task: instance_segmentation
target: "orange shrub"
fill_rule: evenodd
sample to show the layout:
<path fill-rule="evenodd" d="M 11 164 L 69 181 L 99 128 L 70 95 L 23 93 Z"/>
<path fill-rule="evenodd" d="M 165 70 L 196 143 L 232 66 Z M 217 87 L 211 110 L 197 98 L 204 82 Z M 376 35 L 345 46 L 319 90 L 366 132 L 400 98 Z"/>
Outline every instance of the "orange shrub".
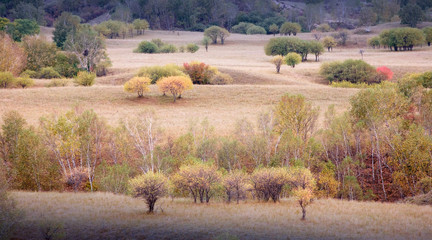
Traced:
<path fill-rule="evenodd" d="M 190 63 L 184 63 L 183 66 L 185 71 L 189 76 L 193 83 L 194 84 L 210 84 L 210 81 L 213 76 L 217 73 L 217 69 L 209 66 L 204 63 L 200 62 L 192 62 Z"/>
<path fill-rule="evenodd" d="M 159 90 L 164 94 L 168 92 L 172 94 L 173 98 L 173 101 L 176 102 L 176 98 L 181 97 L 181 95 L 184 91 L 189 90 L 193 88 L 193 84 L 190 78 L 182 76 L 170 76 L 172 77 L 167 77 L 160 79 L 157 83 Z"/>
<path fill-rule="evenodd" d="M 10 72 L 16 76 L 20 74 L 26 65 L 26 55 L 23 49 L 16 43 L 6 34 L 0 34 L 0 71 L 5 72 Z"/>

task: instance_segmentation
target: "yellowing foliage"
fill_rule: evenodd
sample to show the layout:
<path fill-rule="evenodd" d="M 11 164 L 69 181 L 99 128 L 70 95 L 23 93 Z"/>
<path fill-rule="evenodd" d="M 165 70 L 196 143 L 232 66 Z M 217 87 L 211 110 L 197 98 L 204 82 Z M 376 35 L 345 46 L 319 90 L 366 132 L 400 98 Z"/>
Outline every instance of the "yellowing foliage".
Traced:
<path fill-rule="evenodd" d="M 138 97 L 143 97 L 143 93 L 146 92 L 150 91 L 149 86 L 151 82 L 151 79 L 147 77 L 134 77 L 128 81 L 124 84 L 124 90 L 127 92 L 136 92 L 138 95 Z"/>
<path fill-rule="evenodd" d="M 140 197 L 144 198 L 149 208 L 148 212 L 151 213 L 154 211 L 154 205 L 158 199 L 166 194 L 168 189 L 168 180 L 163 174 L 159 173 L 148 172 L 144 174 L 136 177 L 130 180 L 129 182 L 132 192 L 135 197 Z"/>
<path fill-rule="evenodd" d="M 16 76 L 20 74 L 26 65 L 26 55 L 23 49 L 16 43 L 6 34 L 0 34 L 0 71 L 6 72 L 10 72 Z"/>
<path fill-rule="evenodd" d="M 191 90 L 193 88 L 193 84 L 190 78 L 181 76 L 171 76 L 173 77 L 169 77 L 163 78 L 157 82 L 158 87 L 160 91 L 164 94 L 168 92 L 172 94 L 173 98 L 173 101 L 176 102 L 176 99 L 181 96 L 182 93 L 187 90 Z"/>

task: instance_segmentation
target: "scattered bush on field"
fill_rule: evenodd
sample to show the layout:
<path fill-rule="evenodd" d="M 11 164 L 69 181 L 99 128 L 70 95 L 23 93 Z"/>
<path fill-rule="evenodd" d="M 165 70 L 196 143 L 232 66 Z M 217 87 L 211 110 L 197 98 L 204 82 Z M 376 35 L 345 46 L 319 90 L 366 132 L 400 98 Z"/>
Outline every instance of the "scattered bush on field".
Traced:
<path fill-rule="evenodd" d="M 194 165 L 182 166 L 178 172 L 173 178 L 173 183 L 175 187 L 181 191 L 189 192 L 193 199 L 195 204 L 198 198 L 201 203 L 208 203 L 213 195 L 218 184 L 220 184 L 221 176 L 220 172 L 218 171 L 216 167 L 205 163 L 195 163 Z"/>
<path fill-rule="evenodd" d="M 279 28 L 278 25 L 274 24 L 271 24 L 269 27 L 269 33 L 273 34 L 274 37 L 275 35 L 275 34 L 279 32 Z"/>
<path fill-rule="evenodd" d="M 39 73 L 35 71 L 30 70 L 26 70 L 19 75 L 21 76 L 27 76 L 31 78 L 39 78 Z"/>
<path fill-rule="evenodd" d="M 319 56 L 323 51 L 323 47 L 321 43 L 317 41 L 313 40 L 309 41 L 310 40 L 303 40 L 298 38 L 280 37 L 278 38 L 273 38 L 269 41 L 265 47 L 265 51 L 266 55 L 271 56 L 280 55 L 284 56 L 291 52 L 294 52 L 300 54 L 302 58 L 302 61 L 307 61 L 307 57 L 309 53 L 313 53 L 316 57 L 316 62 Z"/>
<path fill-rule="evenodd" d="M 325 63 L 321 66 L 320 70 L 320 74 L 332 83 L 332 82 L 336 82 L 347 81 L 353 83 L 368 83 L 366 84 L 379 83 L 381 80 L 377 77 L 377 73 L 376 69 L 362 60 L 352 60 L 350 59 L 343 62 L 337 62 Z"/>
<path fill-rule="evenodd" d="M 381 45 L 380 44 L 380 37 L 378 36 L 374 36 L 376 37 L 373 37 L 369 39 L 368 40 L 368 45 L 374 49 L 377 48 L 379 49 Z"/>
<path fill-rule="evenodd" d="M 321 25 L 317 26 L 316 30 L 320 32 L 330 32 L 335 30 L 331 28 L 329 24 L 325 23 L 322 23 L 324 24 L 319 24 Z"/>
<path fill-rule="evenodd" d="M 149 87 L 148 87 L 151 83 L 151 79 L 147 77 L 134 77 L 128 81 L 124 84 L 124 89 L 126 92 L 137 93 L 139 98 L 142 97 L 143 97 L 144 92 L 146 92 L 150 91 Z"/>
<path fill-rule="evenodd" d="M 157 82 L 160 79 L 164 77 L 177 76 L 186 76 L 181 70 L 181 68 L 176 65 L 172 64 L 167 64 L 169 65 L 162 66 L 158 66 L 144 67 L 140 69 L 137 75 L 139 77 L 147 77 L 151 79 L 151 83 L 153 84 Z"/>
<path fill-rule="evenodd" d="M 253 26 L 248 28 L 246 34 L 249 35 L 255 35 L 259 34 L 263 35 L 267 34 L 267 32 L 263 27 L 257 26 Z"/>
<path fill-rule="evenodd" d="M 345 46 L 349 38 L 349 32 L 346 30 L 342 30 L 336 33 L 332 34 L 332 37 L 336 40 L 338 40 L 338 44 L 344 46 Z"/>
<path fill-rule="evenodd" d="M 329 50 L 327 51 L 332 51 L 335 46 L 337 46 L 337 44 L 334 38 L 330 36 L 325 37 L 322 41 L 323 43 L 323 46 L 327 48 Z"/>
<path fill-rule="evenodd" d="M 289 53 L 288 53 L 284 59 L 284 60 L 287 65 L 292 67 L 292 68 L 296 67 L 294 66 L 300 63 L 302 59 L 300 55 L 296 53 L 292 52 L 291 52 Z"/>
<path fill-rule="evenodd" d="M 6 88 L 10 87 L 14 85 L 16 80 L 15 79 L 15 78 L 11 72 L 0 72 L 0 88 Z"/>
<path fill-rule="evenodd" d="M 189 63 L 185 63 L 183 64 L 184 70 L 189 76 L 193 83 L 196 84 L 210 84 L 211 80 L 211 79 L 218 71 L 217 69 L 206 64 L 202 62 L 193 62 Z"/>
<path fill-rule="evenodd" d="M 247 34 L 247 30 L 252 27 L 255 26 L 254 24 L 246 22 L 241 22 L 236 25 L 232 26 L 231 31 L 232 33 Z"/>
<path fill-rule="evenodd" d="M 51 67 L 55 65 L 56 61 L 56 56 L 58 49 L 55 43 L 49 42 L 45 39 L 41 37 L 33 36 L 29 36 L 24 38 L 22 44 L 24 49 L 27 56 L 27 60 L 26 69 L 32 70 L 34 71 L 38 71 L 43 68 L 47 67 Z"/>
<path fill-rule="evenodd" d="M 297 33 L 301 31 L 301 26 L 297 23 L 287 22 L 283 24 L 282 25 L 279 30 L 279 33 L 282 35 L 289 35 L 289 37 L 292 33 L 295 37 Z"/>
<path fill-rule="evenodd" d="M 16 85 L 21 86 L 19 87 L 25 88 L 30 87 L 34 85 L 34 80 L 29 77 L 30 76 L 23 75 L 19 77 L 16 80 Z"/>
<path fill-rule="evenodd" d="M 134 50 L 134 52 L 139 53 L 156 53 L 158 52 L 158 48 L 157 45 L 152 42 L 145 41 L 141 41 L 143 42 L 140 42 L 137 48 L 137 49 Z"/>
<path fill-rule="evenodd" d="M 288 182 L 288 171 L 284 168 L 262 168 L 260 169 L 256 169 L 251 176 L 251 181 L 257 198 L 266 202 L 271 199 L 276 203 L 280 198 L 284 187 Z"/>
<path fill-rule="evenodd" d="M 171 44 L 165 44 L 167 45 L 162 45 L 164 46 L 160 47 L 158 52 L 163 53 L 176 53 L 178 51 L 177 47 Z"/>
<path fill-rule="evenodd" d="M 45 79 L 61 78 L 60 74 L 52 67 L 43 67 L 38 73 L 38 78 Z"/>
<path fill-rule="evenodd" d="M 380 45 L 387 46 L 390 50 L 399 51 L 405 51 L 407 50 L 412 51 L 414 47 L 423 44 L 425 41 L 425 37 L 423 31 L 415 28 L 410 28 L 407 27 L 403 28 L 396 28 L 388 30 L 384 30 L 379 34 L 380 41 Z"/>
<path fill-rule="evenodd" d="M 215 85 L 223 85 L 232 84 L 234 80 L 233 79 L 229 74 L 221 73 L 222 72 L 217 72 L 210 80 L 210 84 Z"/>
<path fill-rule="evenodd" d="M 151 42 L 155 44 L 158 48 L 160 48 L 166 44 L 160 39 L 152 39 Z"/>
<path fill-rule="evenodd" d="M 77 85 L 82 86 L 91 86 L 95 83 L 96 75 L 95 73 L 91 73 L 86 71 L 80 71 L 74 79 L 74 83 Z"/>
<path fill-rule="evenodd" d="M 63 87 L 68 85 L 69 84 L 69 80 L 67 79 L 53 79 L 45 86 L 48 87 Z"/>
<path fill-rule="evenodd" d="M 198 51 L 199 50 L 199 46 L 197 44 L 191 43 L 189 44 L 187 44 L 186 47 L 187 52 L 194 53 Z"/>
<path fill-rule="evenodd" d="M 167 193 L 168 187 L 168 180 L 163 174 L 159 173 L 154 173 L 150 171 L 146 173 L 138 176 L 130 180 L 129 182 L 133 196 L 142 198 L 145 200 L 148 207 L 148 213 L 153 213 L 155 204 L 158 199 L 162 197 Z"/>
<path fill-rule="evenodd" d="M 280 73 L 280 69 L 284 59 L 283 56 L 279 55 L 277 56 L 276 56 L 270 61 L 275 65 L 276 69 L 276 73 Z"/>
<path fill-rule="evenodd" d="M 173 97 L 173 102 L 176 102 L 177 98 L 180 98 L 182 93 L 187 90 L 191 90 L 193 88 L 193 84 L 190 78 L 183 76 L 172 76 L 170 77 L 165 77 L 156 82 L 158 83 L 157 84 L 160 92 L 164 94 L 169 93 L 171 93 Z"/>
<path fill-rule="evenodd" d="M 54 68 L 60 75 L 65 77 L 67 78 L 71 78 L 77 75 L 79 71 L 79 61 L 77 57 L 73 54 L 66 52 L 58 52 L 56 56 Z M 38 77 L 34 77 L 30 76 L 32 78 L 36 78 Z"/>
<path fill-rule="evenodd" d="M 393 77 L 393 72 L 388 68 L 384 66 L 381 66 L 376 69 L 378 75 L 377 77 L 382 80 L 380 81 L 387 80 L 391 80 Z"/>
<path fill-rule="evenodd" d="M 219 38 L 222 45 L 224 44 L 226 38 L 229 37 L 230 33 L 224 28 L 223 28 L 216 26 L 212 26 L 206 29 L 205 28 L 204 35 L 205 37 L 209 37 L 212 41 L 213 44 L 217 44 L 217 42 L 218 38 Z"/>

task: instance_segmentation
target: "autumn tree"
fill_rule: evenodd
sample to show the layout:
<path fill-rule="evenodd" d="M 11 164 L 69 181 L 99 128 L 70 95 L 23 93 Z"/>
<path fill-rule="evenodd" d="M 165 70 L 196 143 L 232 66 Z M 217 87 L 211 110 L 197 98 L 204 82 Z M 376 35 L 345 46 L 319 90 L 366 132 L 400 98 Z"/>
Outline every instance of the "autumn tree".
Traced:
<path fill-rule="evenodd" d="M 136 92 L 138 95 L 138 97 L 143 97 L 144 92 L 146 92 L 150 91 L 149 86 L 151 82 L 151 79 L 147 77 L 135 77 L 131 79 L 124 84 L 124 90 L 127 92 Z"/>
<path fill-rule="evenodd" d="M 176 100 L 184 91 L 189 90 L 193 88 L 193 84 L 190 78 L 181 76 L 173 76 L 171 77 L 167 77 L 160 79 L 157 83 L 160 92 L 164 93 L 171 93 L 173 97 L 173 102 L 176 102 Z"/>
<path fill-rule="evenodd" d="M 209 202 L 214 193 L 215 188 L 219 183 L 221 179 L 221 174 L 218 172 L 216 167 L 205 163 L 195 163 L 195 164 L 186 166 L 182 166 L 178 172 L 173 178 L 173 182 L 176 188 L 182 191 L 185 191 L 190 193 L 194 200 L 194 203 L 196 203 L 198 198 L 201 203 Z"/>
<path fill-rule="evenodd" d="M 0 34 L 0 71 L 5 72 L 10 72 L 17 76 L 21 73 L 24 68 L 25 68 L 26 64 L 27 57 L 24 50 L 7 35 L 3 34 Z"/>
<path fill-rule="evenodd" d="M 293 190 L 293 194 L 298 201 L 299 204 L 302 209 L 302 220 L 306 220 L 306 207 L 311 203 L 314 196 L 314 192 L 316 185 L 315 179 L 309 169 L 300 167 L 294 167 L 289 170 L 288 179 L 288 183 L 292 186 Z"/>
<path fill-rule="evenodd" d="M 218 73 L 218 72 L 217 68 L 213 67 L 202 62 L 192 62 L 190 63 L 185 63 L 183 64 L 184 72 L 189 75 L 189 76 L 191 80 L 194 84 L 209 84 L 213 76 Z"/>
<path fill-rule="evenodd" d="M 16 81 L 12 73 L 10 72 L 0 72 L 0 88 L 7 88 L 13 86 L 13 85 L 15 82 Z"/>
<path fill-rule="evenodd" d="M 159 173 L 154 173 L 150 171 L 146 173 L 138 176 L 134 178 L 129 181 L 130 187 L 132 191 L 133 196 L 136 197 L 142 198 L 145 200 L 148 207 L 148 213 L 153 213 L 155 204 L 158 199 L 162 197 L 167 193 L 168 189 L 168 180 L 163 174 Z"/>
<path fill-rule="evenodd" d="M 270 61 L 274 64 L 276 68 L 276 72 L 279 73 L 280 73 L 280 69 L 284 59 L 283 56 L 277 55 L 279 56 L 276 56 Z"/>
<path fill-rule="evenodd" d="M 234 197 L 236 201 L 238 205 L 240 199 L 245 197 L 246 192 L 248 183 L 248 178 L 247 174 L 239 170 L 235 170 L 227 174 L 223 179 L 223 186 L 224 186 L 227 197 L 227 201 L 229 204 Z"/>

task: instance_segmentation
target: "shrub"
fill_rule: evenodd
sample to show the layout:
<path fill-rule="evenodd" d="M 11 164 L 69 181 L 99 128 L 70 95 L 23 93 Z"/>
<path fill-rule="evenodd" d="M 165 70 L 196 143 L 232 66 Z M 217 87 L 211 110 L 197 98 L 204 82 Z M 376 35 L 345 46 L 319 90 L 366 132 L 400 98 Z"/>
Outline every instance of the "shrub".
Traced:
<path fill-rule="evenodd" d="M 338 40 L 338 44 L 344 46 L 345 46 L 347 41 L 349 37 L 349 34 L 347 30 L 342 30 L 334 34 L 331 35 L 337 40 Z"/>
<path fill-rule="evenodd" d="M 68 79 L 53 79 L 45 86 L 48 87 L 63 87 L 68 85 L 69 81 Z"/>
<path fill-rule="evenodd" d="M 289 66 L 293 67 L 294 69 L 295 65 L 296 65 L 301 62 L 302 59 L 300 55 L 296 53 L 292 52 L 290 53 L 288 53 L 284 59 L 285 63 Z"/>
<path fill-rule="evenodd" d="M 333 47 L 337 46 L 337 44 L 334 38 L 330 36 L 325 37 L 322 41 L 323 41 L 324 48 L 325 46 L 328 50 L 329 51 L 333 50 Z"/>
<path fill-rule="evenodd" d="M 390 50 L 398 51 L 401 50 L 412 50 L 414 46 L 423 44 L 425 41 L 425 37 L 422 31 L 418 29 L 405 27 L 406 28 L 396 28 L 388 30 L 383 30 L 379 36 L 381 45 L 388 46 Z"/>
<path fill-rule="evenodd" d="M 0 72 L 10 72 L 15 75 L 19 75 L 26 65 L 26 55 L 23 49 L 19 44 L 15 42 L 6 34 L 0 34 Z"/>
<path fill-rule="evenodd" d="M 152 39 L 151 42 L 153 43 L 159 48 L 163 47 L 165 44 L 161 39 Z"/>
<path fill-rule="evenodd" d="M 219 72 L 218 72 L 211 78 L 210 83 L 210 84 L 217 85 L 224 85 L 233 83 L 233 78 L 228 74 L 223 73 Z"/>
<path fill-rule="evenodd" d="M 168 187 L 168 180 L 163 174 L 159 173 L 148 172 L 132 179 L 129 182 L 133 196 L 136 197 L 140 197 L 144 199 L 149 209 L 148 213 L 154 213 L 154 206 L 157 200 L 162 197 L 167 193 Z"/>
<path fill-rule="evenodd" d="M 27 62 L 26 69 L 37 71 L 41 69 L 41 68 L 53 66 L 55 65 L 57 50 L 55 43 L 49 42 L 43 38 L 33 36 L 31 37 L 25 37 L 22 44 L 27 55 Z"/>
<path fill-rule="evenodd" d="M 0 88 L 6 88 L 10 87 L 15 83 L 15 79 L 12 73 L 8 72 L 0 72 Z"/>
<path fill-rule="evenodd" d="M 280 73 L 280 69 L 283 62 L 283 58 L 284 60 L 283 56 L 279 55 L 277 56 L 276 56 L 270 61 L 274 64 L 276 68 L 276 72 L 279 73 Z"/>
<path fill-rule="evenodd" d="M 157 66 L 145 67 L 140 69 L 137 75 L 139 77 L 147 77 L 151 79 L 151 83 L 153 84 L 157 82 L 160 79 L 164 77 L 175 76 L 185 76 L 185 75 L 180 69 L 178 66 L 171 64 L 168 65 L 162 66 Z"/>
<path fill-rule="evenodd" d="M 190 63 L 185 63 L 183 64 L 185 72 L 187 73 L 194 84 L 209 84 L 212 77 L 217 73 L 217 69 L 209 66 L 204 63 L 200 62 L 192 62 Z"/>
<path fill-rule="evenodd" d="M 263 35 L 267 34 L 267 32 L 263 27 L 257 26 L 253 26 L 248 28 L 246 34 L 251 35 L 259 34 L 263 34 Z"/>
<path fill-rule="evenodd" d="M 23 88 L 30 87 L 34 85 L 34 80 L 29 77 L 29 76 L 24 75 L 16 79 L 16 85 L 21 86 Z"/>
<path fill-rule="evenodd" d="M 95 82 L 96 75 L 95 73 L 91 73 L 86 71 L 80 71 L 74 79 L 74 83 L 81 86 L 92 86 Z"/>
<path fill-rule="evenodd" d="M 186 46 L 186 51 L 192 53 L 194 53 L 198 51 L 199 50 L 199 46 L 197 44 L 191 43 Z"/>
<path fill-rule="evenodd" d="M 187 166 L 182 166 L 178 172 L 173 178 L 173 182 L 175 187 L 181 191 L 186 191 L 190 193 L 194 199 L 194 203 L 196 203 L 198 197 L 201 203 L 207 202 L 208 203 L 213 195 L 216 187 L 219 183 L 221 179 L 221 174 L 218 172 L 216 167 L 202 163 L 196 163 L 198 164 Z"/>
<path fill-rule="evenodd" d="M 31 78 L 39 78 L 39 73 L 35 71 L 29 70 L 24 70 L 26 71 L 22 72 L 20 76 L 27 76 Z"/>
<path fill-rule="evenodd" d="M 185 46 L 180 46 L 179 48 L 179 52 L 184 53 L 185 51 Z"/>
<path fill-rule="evenodd" d="M 277 25 L 273 23 L 273 25 L 272 23 L 269 27 L 269 32 L 274 35 L 279 32 L 279 28 L 278 25 Z"/>
<path fill-rule="evenodd" d="M 347 81 L 353 83 L 365 83 L 369 84 L 374 83 L 379 83 L 379 79 L 376 78 L 377 74 L 375 68 L 368 64 L 362 60 L 352 60 L 350 59 L 343 62 L 339 62 L 325 63 L 321 66 L 320 70 L 320 74 L 324 77 L 331 82 Z"/>
<path fill-rule="evenodd" d="M 176 53 L 178 50 L 176 46 L 171 44 L 166 44 L 168 45 L 163 45 L 159 50 L 160 53 Z"/>
<path fill-rule="evenodd" d="M 189 90 L 193 88 L 193 84 L 190 78 L 182 76 L 170 76 L 172 77 L 167 77 L 160 79 L 157 83 L 160 92 L 164 94 L 168 93 L 168 92 L 172 94 L 173 98 L 173 102 L 176 102 L 176 99 L 181 96 L 181 95 L 184 91 Z"/>
<path fill-rule="evenodd" d="M 380 66 L 382 67 L 378 67 L 376 70 L 378 74 L 378 77 L 383 80 L 391 80 L 393 77 L 393 72 L 388 68 L 384 66 Z"/>
<path fill-rule="evenodd" d="M 38 77 L 44 79 L 61 78 L 60 74 L 56 71 L 55 71 L 53 67 L 45 67 L 41 69 L 38 74 Z"/>
<path fill-rule="evenodd" d="M 149 86 L 151 82 L 151 79 L 147 77 L 135 77 L 131 79 L 124 84 L 124 90 L 127 92 L 136 92 L 138 95 L 138 97 L 143 97 L 143 93 L 146 92 L 150 91 Z"/>
<path fill-rule="evenodd" d="M 290 185 L 293 189 L 293 195 L 297 199 L 299 204 L 302 209 L 302 220 L 305 220 L 306 216 L 306 207 L 311 203 L 314 196 L 313 191 L 315 190 L 316 184 L 315 180 L 312 174 L 309 169 L 301 167 L 292 167 L 289 171 L 288 181 Z"/>
<path fill-rule="evenodd" d="M 216 26 L 212 26 L 204 30 L 204 36 L 208 37 L 212 40 L 213 44 L 217 44 L 217 39 L 219 38 L 221 42 L 222 46 L 224 44 L 225 38 L 229 36 L 230 35 L 228 31 L 224 28 L 223 28 Z"/>
<path fill-rule="evenodd" d="M 236 25 L 231 28 L 231 32 L 236 33 L 242 34 L 246 34 L 248 29 L 251 27 L 255 26 L 254 24 L 246 22 L 240 22 L 240 23 Z"/>
<path fill-rule="evenodd" d="M 79 66 L 79 61 L 77 57 L 73 54 L 66 52 L 58 52 L 56 56 L 55 64 L 54 69 L 62 76 L 69 78 L 76 76 L 79 71 L 78 64 Z"/>
<path fill-rule="evenodd" d="M 376 48 L 380 48 L 380 37 L 378 36 L 374 36 L 376 37 L 373 37 L 369 39 L 368 40 L 368 45 L 374 49 Z"/>
<path fill-rule="evenodd" d="M 152 42 L 144 41 L 143 41 L 139 43 L 138 48 L 133 52 L 142 53 L 156 53 L 158 52 L 158 48 L 156 44 Z"/>

